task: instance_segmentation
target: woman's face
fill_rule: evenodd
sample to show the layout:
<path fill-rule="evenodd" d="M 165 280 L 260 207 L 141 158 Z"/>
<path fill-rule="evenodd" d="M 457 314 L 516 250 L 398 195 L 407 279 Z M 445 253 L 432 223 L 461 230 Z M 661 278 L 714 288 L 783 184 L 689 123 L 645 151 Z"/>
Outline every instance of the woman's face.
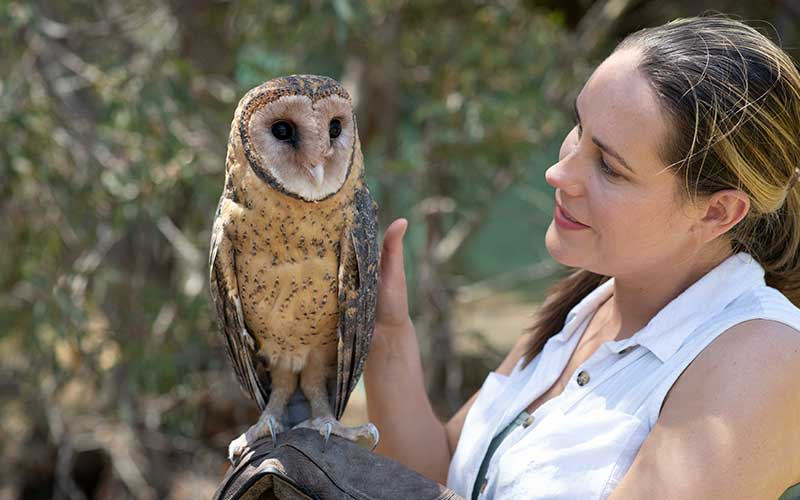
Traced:
<path fill-rule="evenodd" d="M 576 101 L 576 125 L 562 143 L 558 162 L 546 171 L 546 181 L 555 188 L 554 219 L 547 230 L 546 245 L 553 258 L 566 266 L 583 268 L 602 275 L 619 276 L 669 268 L 689 258 L 699 246 L 693 228 L 698 212 L 680 199 L 678 179 L 660 158 L 659 153 L 668 125 L 647 79 L 637 70 L 638 51 L 624 50 L 613 54 L 598 67 L 583 88 Z"/>

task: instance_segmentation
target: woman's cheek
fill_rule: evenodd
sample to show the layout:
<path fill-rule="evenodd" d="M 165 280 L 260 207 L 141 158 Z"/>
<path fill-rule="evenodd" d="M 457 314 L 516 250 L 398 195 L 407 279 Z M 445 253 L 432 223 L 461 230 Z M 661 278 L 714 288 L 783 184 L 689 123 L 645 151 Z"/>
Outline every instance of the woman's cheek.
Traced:
<path fill-rule="evenodd" d="M 600 231 L 608 233 L 608 236 L 619 233 L 623 235 L 627 234 L 633 236 L 637 231 L 639 227 L 639 215 L 635 207 L 626 206 L 624 202 L 617 202 L 611 198 L 599 203 L 594 204 L 593 211 L 596 215 L 596 228 Z"/>

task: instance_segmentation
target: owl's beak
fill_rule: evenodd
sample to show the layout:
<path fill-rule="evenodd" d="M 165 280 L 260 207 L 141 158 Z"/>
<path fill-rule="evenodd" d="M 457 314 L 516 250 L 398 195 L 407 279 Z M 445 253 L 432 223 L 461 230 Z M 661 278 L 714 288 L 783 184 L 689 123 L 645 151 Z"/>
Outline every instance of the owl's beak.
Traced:
<path fill-rule="evenodd" d="M 324 177 L 324 169 L 322 165 L 312 165 L 306 167 L 314 181 L 316 187 L 320 187 L 322 185 Z"/>

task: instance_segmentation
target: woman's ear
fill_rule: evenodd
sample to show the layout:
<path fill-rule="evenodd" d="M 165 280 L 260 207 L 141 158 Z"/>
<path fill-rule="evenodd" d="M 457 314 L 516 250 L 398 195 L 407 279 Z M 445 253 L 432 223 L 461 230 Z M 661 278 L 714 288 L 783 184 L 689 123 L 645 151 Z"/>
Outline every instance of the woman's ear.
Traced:
<path fill-rule="evenodd" d="M 749 196 L 740 190 L 730 189 L 717 191 L 709 197 L 704 204 L 705 209 L 699 222 L 703 235 L 704 241 L 708 242 L 727 232 L 744 218 L 748 213 L 750 206 Z"/>

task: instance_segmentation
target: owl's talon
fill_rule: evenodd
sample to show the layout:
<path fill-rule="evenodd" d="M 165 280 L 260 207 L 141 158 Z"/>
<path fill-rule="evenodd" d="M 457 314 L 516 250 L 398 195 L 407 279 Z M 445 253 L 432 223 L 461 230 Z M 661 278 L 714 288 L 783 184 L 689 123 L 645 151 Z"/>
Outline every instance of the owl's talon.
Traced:
<path fill-rule="evenodd" d="M 331 434 L 333 429 L 333 425 L 331 422 L 327 422 L 324 424 L 324 428 L 321 433 L 323 435 L 324 439 L 323 448 L 323 452 L 325 452 Z"/>
<path fill-rule="evenodd" d="M 306 428 L 316 430 L 324 438 L 323 451 L 326 449 L 331 435 L 336 435 L 351 441 L 363 443 L 363 438 L 368 438 L 371 442 L 371 451 L 377 447 L 379 440 L 379 433 L 376 426 L 370 423 L 354 427 L 347 427 L 332 417 L 332 416 L 309 419 L 295 426 L 294 429 L 301 428 Z"/>
<path fill-rule="evenodd" d="M 228 451 L 228 459 L 235 465 L 236 461 L 244 454 L 251 444 L 265 436 L 269 433 L 273 443 L 273 447 L 277 445 L 276 435 L 283 431 L 282 424 L 271 414 L 266 412 L 262 414 L 257 423 L 252 426 L 237 438 L 230 443 Z"/>
<path fill-rule="evenodd" d="M 373 444 L 370 451 L 374 451 L 377 446 L 379 442 L 379 432 L 377 428 L 374 424 L 370 423 L 369 423 L 365 425 L 368 427 L 368 431 L 371 435 L 373 439 Z"/>
<path fill-rule="evenodd" d="M 275 417 L 269 417 L 266 422 L 269 429 L 273 444 L 273 447 L 277 447 L 277 442 L 276 435 L 277 433 L 275 429 L 277 425 L 277 423 L 274 418 Z"/>

